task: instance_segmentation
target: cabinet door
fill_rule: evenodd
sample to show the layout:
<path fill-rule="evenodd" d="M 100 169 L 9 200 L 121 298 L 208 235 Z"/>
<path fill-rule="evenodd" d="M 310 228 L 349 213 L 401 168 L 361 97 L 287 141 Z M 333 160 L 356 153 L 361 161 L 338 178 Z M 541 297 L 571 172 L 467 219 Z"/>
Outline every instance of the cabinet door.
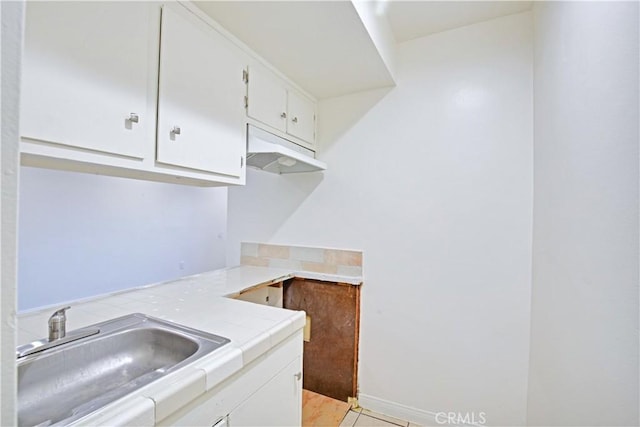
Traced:
<path fill-rule="evenodd" d="M 301 375 L 302 369 L 300 356 L 298 357 L 249 398 L 232 411 L 229 417 L 229 427 L 252 426 L 301 426 L 302 387 Z"/>
<path fill-rule="evenodd" d="M 248 116 L 283 132 L 286 132 L 287 120 L 287 91 L 280 81 L 268 71 L 256 66 L 249 68 L 248 95 L 248 107 L 247 112 Z"/>
<path fill-rule="evenodd" d="M 182 12 L 165 6 L 162 11 L 157 140 L 157 161 L 161 163 L 237 177 L 241 176 L 246 144 L 244 140 L 243 122 L 244 110 L 243 102 L 244 86 L 242 75 L 244 62 L 239 58 L 228 40 L 186 11 Z"/>
<path fill-rule="evenodd" d="M 315 106 L 312 101 L 293 91 L 288 91 L 288 102 L 287 133 L 310 143 L 314 143 L 315 129 Z"/>
<path fill-rule="evenodd" d="M 143 158 L 146 144 L 152 144 L 147 131 L 155 125 L 155 109 L 147 104 L 150 43 L 150 20 L 151 6 L 144 2 L 26 2 L 26 11 L 21 100 L 21 137 L 138 158 Z M 137 120 L 128 120 L 131 113 L 138 116 Z"/>

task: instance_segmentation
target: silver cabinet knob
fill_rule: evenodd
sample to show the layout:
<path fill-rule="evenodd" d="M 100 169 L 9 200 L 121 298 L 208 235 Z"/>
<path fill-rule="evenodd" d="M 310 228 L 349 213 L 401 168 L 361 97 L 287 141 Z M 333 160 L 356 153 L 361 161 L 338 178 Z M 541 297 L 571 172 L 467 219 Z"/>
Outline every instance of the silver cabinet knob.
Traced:
<path fill-rule="evenodd" d="M 287 116 L 286 112 L 282 112 L 280 116 L 280 117 L 284 119 L 284 118 L 288 117 Z"/>
<path fill-rule="evenodd" d="M 303 373 L 299 372 L 295 374 L 294 375 L 294 376 L 298 381 L 301 380 L 302 376 L 302 374 Z"/>
<path fill-rule="evenodd" d="M 127 120 L 133 123 L 138 123 L 139 121 L 139 115 L 135 113 L 130 113 L 129 118 L 128 116 Z"/>
<path fill-rule="evenodd" d="M 293 123 L 297 123 L 298 122 L 298 118 L 296 117 L 295 116 L 292 120 Z"/>
<path fill-rule="evenodd" d="M 181 133 L 181 128 L 179 126 L 175 126 L 171 129 L 170 133 L 176 135 L 180 135 Z"/>

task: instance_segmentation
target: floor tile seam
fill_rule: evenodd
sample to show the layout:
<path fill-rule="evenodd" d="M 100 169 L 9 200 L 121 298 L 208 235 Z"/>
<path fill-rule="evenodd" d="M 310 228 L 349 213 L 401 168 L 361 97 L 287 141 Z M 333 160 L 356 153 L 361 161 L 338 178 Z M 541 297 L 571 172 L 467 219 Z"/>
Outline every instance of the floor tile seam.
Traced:
<path fill-rule="evenodd" d="M 360 411 L 354 410 L 356 409 L 350 408 L 345 414 L 339 424 L 339 426 L 343 426 L 342 425 L 349 414 L 352 412 L 356 413 L 356 417 L 350 425 L 344 427 L 353 427 L 357 421 L 360 415 Z"/>
<path fill-rule="evenodd" d="M 392 425 L 400 427 L 408 427 L 409 422 L 407 422 L 404 424 L 398 424 L 394 422 L 388 421 L 388 420 L 377 417 L 375 415 L 369 414 L 362 414 L 371 417 L 389 424 Z"/>
<path fill-rule="evenodd" d="M 349 409 L 343 416 L 340 420 L 338 424 L 340 426 L 344 421 L 351 410 Z M 350 427 L 351 427 L 354 425 L 352 424 Z"/>
<path fill-rule="evenodd" d="M 355 426 L 361 414 L 361 410 L 360 412 L 357 412 L 357 415 L 352 425 L 352 427 Z"/>

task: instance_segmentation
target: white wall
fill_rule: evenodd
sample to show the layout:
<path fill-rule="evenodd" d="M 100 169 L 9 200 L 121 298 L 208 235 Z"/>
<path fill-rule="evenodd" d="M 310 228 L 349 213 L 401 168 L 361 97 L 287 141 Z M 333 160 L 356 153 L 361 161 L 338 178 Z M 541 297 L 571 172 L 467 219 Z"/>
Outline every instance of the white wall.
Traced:
<path fill-rule="evenodd" d="M 225 261 L 227 192 L 226 188 L 203 188 L 33 168 L 22 167 L 20 189 L 18 307 L 22 310 L 143 285 L 224 267 Z"/>
<path fill-rule="evenodd" d="M 325 173 L 283 177 L 250 170 L 246 187 L 229 189 L 229 264 L 238 264 L 240 240 L 359 249 L 364 251 L 360 364 L 360 399 L 373 409 L 384 408 L 387 413 L 427 423 L 432 411 L 486 412 L 487 425 L 521 425 L 525 423 L 529 339 L 532 203 L 532 54 L 531 15 L 527 12 L 399 44 L 397 88 L 371 91 L 323 101 L 320 105 L 320 156 L 330 167 Z"/>
<path fill-rule="evenodd" d="M 0 335 L 1 340 L 0 357 L 0 425 L 5 426 L 16 425 L 16 367 L 15 360 L 16 332 L 15 325 L 17 274 L 17 226 L 19 159 L 19 98 L 21 55 L 24 12 L 24 2 L 2 2 L 0 6 L 1 40 L 0 55 L 2 63 L 0 67 L 1 85 L 1 103 L 0 186 L 1 193 L 0 204 L 0 252 L 1 258 Z"/>
<path fill-rule="evenodd" d="M 528 408 L 528 424 L 533 425 L 638 425 L 638 336 L 639 297 L 638 290 L 638 224 L 639 62 L 638 25 L 640 21 L 637 2 L 536 2 L 535 7 L 535 69 L 534 242 L 531 353 Z"/>

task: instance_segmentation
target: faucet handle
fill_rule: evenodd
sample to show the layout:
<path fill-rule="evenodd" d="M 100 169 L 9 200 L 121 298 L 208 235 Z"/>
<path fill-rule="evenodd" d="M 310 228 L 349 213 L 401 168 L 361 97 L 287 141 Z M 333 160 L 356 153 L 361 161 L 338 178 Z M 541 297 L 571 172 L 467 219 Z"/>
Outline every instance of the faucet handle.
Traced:
<path fill-rule="evenodd" d="M 66 311 L 72 307 L 68 306 L 63 308 L 59 309 L 52 314 L 48 321 L 49 337 L 49 342 L 57 339 L 62 338 L 66 335 Z"/>
<path fill-rule="evenodd" d="M 55 311 L 51 316 L 49 320 L 51 321 L 52 320 L 57 317 L 61 317 L 63 318 L 67 316 L 65 316 L 66 310 L 68 310 L 72 307 L 68 306 L 67 307 L 61 308 Z"/>

